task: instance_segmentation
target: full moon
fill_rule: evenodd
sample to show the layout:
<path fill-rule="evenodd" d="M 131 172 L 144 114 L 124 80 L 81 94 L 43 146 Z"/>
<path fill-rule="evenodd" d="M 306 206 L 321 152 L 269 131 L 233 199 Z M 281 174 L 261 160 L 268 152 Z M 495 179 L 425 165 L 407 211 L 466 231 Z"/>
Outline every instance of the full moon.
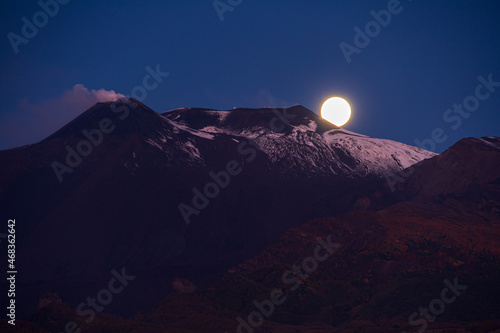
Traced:
<path fill-rule="evenodd" d="M 332 97 L 324 102 L 321 108 L 321 114 L 322 118 L 326 120 L 339 127 L 345 125 L 349 121 L 351 114 L 351 108 L 348 102 L 344 99 L 340 97 Z"/>

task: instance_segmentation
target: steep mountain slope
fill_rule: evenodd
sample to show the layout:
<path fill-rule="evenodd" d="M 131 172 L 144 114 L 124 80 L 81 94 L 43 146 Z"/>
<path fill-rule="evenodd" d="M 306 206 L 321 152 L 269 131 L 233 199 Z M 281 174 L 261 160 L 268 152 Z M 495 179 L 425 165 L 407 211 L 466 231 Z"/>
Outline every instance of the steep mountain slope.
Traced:
<path fill-rule="evenodd" d="M 461 195 L 466 193 L 476 187 L 475 192 L 479 192 L 477 188 L 489 183 L 491 183 L 498 179 L 498 171 L 500 168 L 500 139 L 496 137 L 485 137 L 481 138 L 469 138 L 461 140 L 447 150 L 437 158 L 422 162 L 421 166 L 409 178 L 406 186 L 404 186 L 408 196 L 414 197 L 415 200 L 422 200 L 439 197 L 445 197 L 450 194 Z"/>
<path fill-rule="evenodd" d="M 190 109 L 159 115 L 138 101 L 125 99 L 115 103 L 99 103 L 46 139 L 36 144 L 0 152 L 0 159 L 7 162 L 0 165 L 0 206 L 2 219 L 15 218 L 18 222 L 18 255 L 23 261 L 23 274 L 19 278 L 19 313 L 33 312 L 41 294 L 47 291 L 57 292 L 70 305 L 75 306 L 109 280 L 110 270 L 124 268 L 138 279 L 121 296 L 123 301 L 110 304 L 106 311 L 128 315 L 150 309 L 172 290 L 172 281 L 179 276 L 191 280 L 201 290 L 211 285 L 230 267 L 257 253 L 291 227 L 315 217 L 336 215 L 350 210 L 359 194 L 370 188 L 383 173 L 400 170 L 414 161 L 419 161 L 434 154 L 404 144 L 366 137 L 341 130 L 321 120 L 312 112 L 299 106 L 283 110 L 233 110 L 224 118 L 219 115 L 225 112 Z M 186 219 L 179 207 L 181 203 L 195 208 L 198 193 L 205 192 L 207 185 L 214 182 L 211 172 L 218 174 L 227 169 L 229 162 L 237 164 L 239 172 L 202 207 Z"/>

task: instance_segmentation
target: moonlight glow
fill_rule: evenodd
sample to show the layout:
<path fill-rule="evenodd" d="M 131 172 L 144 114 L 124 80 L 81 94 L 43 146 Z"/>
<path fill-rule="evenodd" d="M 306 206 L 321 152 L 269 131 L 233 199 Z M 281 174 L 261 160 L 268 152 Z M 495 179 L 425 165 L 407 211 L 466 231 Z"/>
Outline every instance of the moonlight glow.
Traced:
<path fill-rule="evenodd" d="M 321 116 L 326 120 L 339 127 L 345 125 L 349 121 L 351 114 L 351 108 L 349 104 L 345 99 L 338 97 L 333 97 L 325 101 L 321 108 Z"/>

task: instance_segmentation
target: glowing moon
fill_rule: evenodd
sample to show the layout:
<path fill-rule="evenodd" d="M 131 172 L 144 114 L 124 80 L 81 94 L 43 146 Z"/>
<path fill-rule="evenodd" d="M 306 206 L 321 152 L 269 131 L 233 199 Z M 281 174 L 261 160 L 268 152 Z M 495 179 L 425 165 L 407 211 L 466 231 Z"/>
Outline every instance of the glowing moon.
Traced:
<path fill-rule="evenodd" d="M 345 125 L 349 121 L 351 114 L 351 108 L 349 104 L 345 99 L 338 97 L 332 97 L 325 101 L 321 108 L 321 114 L 322 118 L 326 120 L 339 127 Z"/>

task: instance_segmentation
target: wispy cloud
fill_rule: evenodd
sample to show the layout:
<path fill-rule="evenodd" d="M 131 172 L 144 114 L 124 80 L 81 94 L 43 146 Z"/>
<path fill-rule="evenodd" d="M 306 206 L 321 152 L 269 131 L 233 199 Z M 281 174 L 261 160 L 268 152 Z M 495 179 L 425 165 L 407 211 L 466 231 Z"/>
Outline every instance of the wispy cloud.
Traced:
<path fill-rule="evenodd" d="M 112 90 L 98 89 L 100 90 L 90 90 L 82 84 L 75 84 L 70 90 L 66 90 L 61 96 L 43 101 L 39 101 L 32 103 L 27 98 L 20 101 L 15 109 L 7 114 L 11 115 L 2 120 L 0 124 L 0 149 L 6 149 L 37 142 L 48 136 L 73 119 L 93 105 L 98 102 L 114 101 L 125 96 Z"/>

